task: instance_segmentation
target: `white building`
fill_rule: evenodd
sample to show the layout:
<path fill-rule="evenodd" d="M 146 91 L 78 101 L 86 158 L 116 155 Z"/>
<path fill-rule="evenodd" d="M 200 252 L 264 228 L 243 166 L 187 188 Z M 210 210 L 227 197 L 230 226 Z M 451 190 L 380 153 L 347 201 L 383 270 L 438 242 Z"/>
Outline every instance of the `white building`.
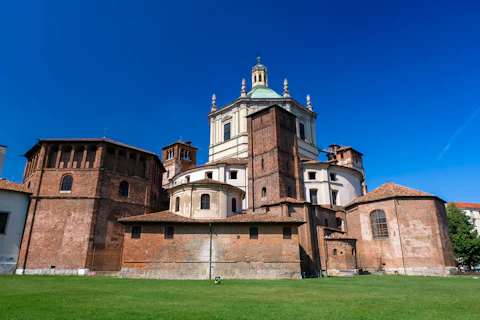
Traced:
<path fill-rule="evenodd" d="M 480 204 L 471 203 L 465 202 L 453 202 L 456 204 L 457 208 L 461 209 L 466 215 L 470 217 L 470 222 L 474 225 L 477 236 L 480 236 Z"/>
<path fill-rule="evenodd" d="M 257 64 L 252 69 L 251 73 L 252 89 L 247 93 L 245 79 L 243 79 L 239 98 L 223 107 L 217 107 L 216 102 L 216 94 L 213 95 L 212 104 L 208 116 L 210 128 L 209 162 L 204 165 L 199 166 L 183 171 L 171 178 L 170 182 L 173 187 L 187 183 L 207 179 L 211 179 L 231 185 L 245 191 L 246 195 L 242 202 L 243 209 L 248 209 L 248 168 L 247 164 L 248 150 L 248 139 L 247 116 L 257 111 L 274 104 L 278 105 L 294 114 L 296 119 L 297 144 L 302 167 L 302 176 L 304 184 L 305 200 L 319 205 L 345 205 L 366 193 L 366 188 L 363 167 L 362 154 L 350 147 L 341 147 L 335 144 L 331 145 L 329 150 L 324 150 L 327 154 L 326 161 L 322 162 L 317 160 L 319 151 L 315 129 L 315 121 L 318 115 L 313 110 L 309 94 L 306 99 L 307 103 L 306 107 L 301 104 L 290 96 L 287 79 L 284 80 L 284 89 L 282 96 L 268 87 L 269 80 L 267 68 L 259 62 L 261 57 L 257 57 Z"/>
<path fill-rule="evenodd" d="M 9 274 L 13 273 L 16 267 L 19 252 L 30 198 L 30 191 L 21 185 L 9 181 L 5 179 L 0 179 L 0 274 Z"/>

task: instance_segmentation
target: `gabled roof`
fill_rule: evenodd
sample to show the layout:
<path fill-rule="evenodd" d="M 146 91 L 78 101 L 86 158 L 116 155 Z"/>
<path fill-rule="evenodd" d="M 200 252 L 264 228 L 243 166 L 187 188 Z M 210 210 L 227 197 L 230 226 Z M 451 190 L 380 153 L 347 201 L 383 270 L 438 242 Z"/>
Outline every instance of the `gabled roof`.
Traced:
<path fill-rule="evenodd" d="M 431 194 L 421 191 L 402 186 L 391 182 L 388 182 L 368 193 L 365 195 L 354 200 L 344 207 L 349 207 L 361 203 L 372 202 L 387 199 L 401 197 L 436 197 L 435 195 Z"/>
<path fill-rule="evenodd" d="M 455 203 L 458 208 L 461 209 L 468 209 L 472 208 L 476 209 L 480 209 L 480 204 L 471 203 L 467 202 L 453 202 L 451 203 Z M 448 204 L 450 204 L 449 202 Z"/>
<path fill-rule="evenodd" d="M 12 191 L 14 192 L 29 193 L 30 195 L 31 191 L 29 189 L 20 184 L 14 183 L 8 180 L 4 179 L 0 179 L 0 190 Z"/>
<path fill-rule="evenodd" d="M 148 214 L 123 218 L 118 220 L 119 222 L 124 223 L 187 223 L 198 224 L 213 223 L 217 224 L 240 223 L 283 223 L 302 224 L 305 222 L 290 217 L 278 216 L 267 214 L 239 214 L 227 218 L 217 219 L 197 219 L 187 218 L 176 214 L 170 211 L 169 210 Z"/>

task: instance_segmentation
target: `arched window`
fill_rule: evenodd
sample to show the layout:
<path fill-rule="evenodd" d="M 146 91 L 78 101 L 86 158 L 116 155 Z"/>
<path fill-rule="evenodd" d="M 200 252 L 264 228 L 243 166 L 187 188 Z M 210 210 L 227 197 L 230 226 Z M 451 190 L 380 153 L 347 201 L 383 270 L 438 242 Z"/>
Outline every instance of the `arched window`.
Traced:
<path fill-rule="evenodd" d="M 265 187 L 263 188 L 262 189 L 262 199 L 266 199 L 267 197 L 267 192 Z"/>
<path fill-rule="evenodd" d="M 376 210 L 372 212 L 371 212 L 370 216 L 372 229 L 373 238 L 388 238 L 388 230 L 387 226 L 386 215 L 384 211 L 380 210 Z"/>
<path fill-rule="evenodd" d="M 291 239 L 291 228 L 289 227 L 284 227 L 283 230 L 283 239 Z"/>
<path fill-rule="evenodd" d="M 337 229 L 339 229 L 343 231 L 343 220 L 340 218 L 336 218 Z"/>
<path fill-rule="evenodd" d="M 237 211 L 237 207 L 236 198 L 232 198 L 232 212 L 236 212 Z"/>
<path fill-rule="evenodd" d="M 257 78 L 255 74 L 254 78 L 254 82 L 258 81 L 256 80 Z"/>
<path fill-rule="evenodd" d="M 178 212 L 180 208 L 180 198 L 178 197 L 176 197 L 175 202 L 175 212 Z"/>
<path fill-rule="evenodd" d="M 326 217 L 324 221 L 324 226 L 327 227 L 328 227 L 328 220 Z"/>
<path fill-rule="evenodd" d="M 71 191 L 72 189 L 73 181 L 73 177 L 70 175 L 66 175 L 65 177 L 64 175 L 61 186 L 61 191 Z"/>
<path fill-rule="evenodd" d="M 201 197 L 201 209 L 210 209 L 210 196 L 207 194 L 203 194 Z"/>
<path fill-rule="evenodd" d="M 129 185 L 127 181 L 122 181 L 120 184 L 119 189 L 119 193 L 117 193 L 121 196 L 128 197 L 129 189 Z"/>
<path fill-rule="evenodd" d="M 262 81 L 262 75 L 260 73 L 259 77 L 259 81 Z"/>
<path fill-rule="evenodd" d="M 334 255 L 337 255 L 337 249 L 334 249 L 333 252 Z"/>

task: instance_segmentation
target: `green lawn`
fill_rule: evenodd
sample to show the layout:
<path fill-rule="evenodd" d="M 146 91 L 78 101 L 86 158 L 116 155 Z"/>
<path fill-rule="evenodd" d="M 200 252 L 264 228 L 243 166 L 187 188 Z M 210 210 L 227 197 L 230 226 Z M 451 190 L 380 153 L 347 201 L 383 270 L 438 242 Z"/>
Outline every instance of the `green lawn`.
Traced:
<path fill-rule="evenodd" d="M 0 277 L 0 319 L 228 319 L 435 319 L 480 319 L 480 279 L 476 280 L 471 276 L 451 278 L 391 276 L 362 276 L 351 278 L 341 278 L 290 280 L 222 280 L 221 285 L 214 285 L 213 281 L 181 281 L 108 278 L 104 277 L 24 276 L 9 275 Z"/>

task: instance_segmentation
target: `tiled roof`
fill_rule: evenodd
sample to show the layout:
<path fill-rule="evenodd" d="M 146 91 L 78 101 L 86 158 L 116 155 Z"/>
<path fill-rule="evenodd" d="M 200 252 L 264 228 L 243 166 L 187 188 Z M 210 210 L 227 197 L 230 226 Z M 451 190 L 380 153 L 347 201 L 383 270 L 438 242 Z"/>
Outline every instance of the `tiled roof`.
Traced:
<path fill-rule="evenodd" d="M 200 149 L 191 145 L 191 141 L 184 142 L 180 140 L 178 141 L 177 141 L 166 146 L 161 149 L 164 150 L 176 144 L 180 144 L 185 146 L 190 147 L 197 150 Z"/>
<path fill-rule="evenodd" d="M 169 210 L 148 214 L 119 219 L 119 222 L 130 223 L 138 223 L 142 222 L 149 223 L 198 223 L 202 224 L 207 223 L 258 223 L 287 223 L 302 224 L 305 222 L 289 217 L 277 216 L 266 214 L 240 214 L 222 219 L 193 219 L 180 216 L 170 211 Z"/>
<path fill-rule="evenodd" d="M 387 199 L 395 197 L 435 197 L 434 195 L 424 192 L 406 187 L 396 184 L 388 182 L 368 193 L 365 195 L 354 200 L 344 207 L 349 207 L 355 204 L 367 202 L 378 201 L 378 200 Z"/>
<path fill-rule="evenodd" d="M 226 159 L 218 160 L 210 162 L 205 163 L 205 166 L 211 165 L 222 164 L 232 165 L 233 164 L 239 164 L 246 165 L 248 162 L 247 158 L 228 158 Z"/>
<path fill-rule="evenodd" d="M 343 206 L 333 205 L 320 205 L 320 207 L 330 210 L 335 211 L 343 211 L 345 210 Z"/>
<path fill-rule="evenodd" d="M 344 233 L 336 232 L 324 237 L 326 238 L 324 239 L 351 239 L 356 240 L 356 238 L 350 237 Z"/>
<path fill-rule="evenodd" d="M 215 180 L 206 178 L 206 179 L 199 180 L 191 182 L 180 184 L 173 187 L 168 190 L 173 190 L 178 188 L 179 187 L 189 185 L 203 185 L 201 184 L 220 185 L 230 187 L 236 189 L 237 189 L 243 193 L 246 193 L 243 190 L 230 184 L 225 183 Z"/>
<path fill-rule="evenodd" d="M 287 202 L 290 203 L 295 203 L 302 204 L 307 202 L 308 201 L 293 198 L 289 197 L 285 197 L 278 200 L 273 200 L 262 204 L 262 206 L 269 206 Z"/>
<path fill-rule="evenodd" d="M 480 204 L 471 203 L 465 202 L 453 202 L 451 203 L 455 203 L 458 208 L 463 209 L 471 208 L 480 209 Z M 448 204 L 450 204 L 449 202 Z"/>
<path fill-rule="evenodd" d="M 0 179 L 0 190 L 4 190 L 18 192 L 27 193 L 31 193 L 31 191 L 22 185 L 20 184 L 14 183 L 8 180 L 4 179 Z"/>

